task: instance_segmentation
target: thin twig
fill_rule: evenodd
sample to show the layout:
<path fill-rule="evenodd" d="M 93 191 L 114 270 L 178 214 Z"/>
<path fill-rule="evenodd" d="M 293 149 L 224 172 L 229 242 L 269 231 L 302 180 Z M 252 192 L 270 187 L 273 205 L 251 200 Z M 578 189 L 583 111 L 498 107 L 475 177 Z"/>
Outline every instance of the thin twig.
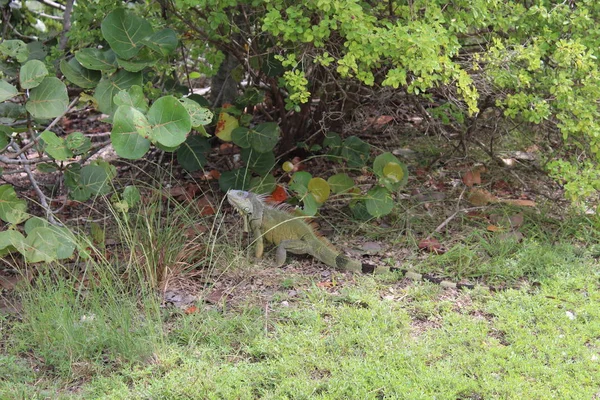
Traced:
<path fill-rule="evenodd" d="M 432 237 L 434 233 L 441 233 L 442 229 L 458 215 L 459 213 L 464 212 L 468 212 L 486 208 L 485 206 L 480 206 L 478 207 L 472 207 L 459 210 L 455 212 L 440 224 L 431 234 L 427 236 L 426 240 L 431 238 Z"/>
<path fill-rule="evenodd" d="M 55 118 L 44 130 L 49 130 L 55 126 L 60 120 L 60 119 L 70 111 L 78 101 L 80 97 L 76 97 L 67 107 L 65 111 Z M 18 152 L 8 157 L 9 158 L 17 158 L 26 151 L 35 145 L 36 145 L 39 140 L 39 136 L 34 139 L 29 143 L 21 148 Z M 28 163 L 32 164 L 33 162 Z M 2 161 L 5 162 L 7 161 Z"/>
<path fill-rule="evenodd" d="M 59 226 L 63 226 L 60 222 L 55 219 L 53 214 L 47 201 L 45 195 L 40 188 L 30 168 L 29 164 L 23 164 L 23 168 L 28 177 L 31 184 L 38 197 L 41 206 L 46 212 L 46 216 L 49 222 L 54 225 Z M 19 152 L 19 148 L 17 144 L 13 142 L 13 148 L 17 152 Z M 18 157 L 23 161 L 28 161 L 25 156 L 26 155 L 22 154 Z"/>

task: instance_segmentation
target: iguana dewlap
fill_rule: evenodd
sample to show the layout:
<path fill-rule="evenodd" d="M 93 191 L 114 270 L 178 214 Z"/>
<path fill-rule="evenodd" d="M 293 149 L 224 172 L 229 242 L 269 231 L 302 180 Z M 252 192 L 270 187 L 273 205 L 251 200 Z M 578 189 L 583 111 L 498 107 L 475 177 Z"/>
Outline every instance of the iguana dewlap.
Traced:
<path fill-rule="evenodd" d="M 276 245 L 276 262 L 279 266 L 285 263 L 287 252 L 298 254 L 308 254 L 329 266 L 348 271 L 364 272 L 362 263 L 345 256 L 323 237 L 319 236 L 306 221 L 306 216 L 297 216 L 280 207 L 273 207 L 265 202 L 265 196 L 258 195 L 250 192 L 238 190 L 229 190 L 226 195 L 229 202 L 244 218 L 245 230 L 251 232 L 256 245 L 255 254 L 257 258 L 261 259 L 264 251 L 264 239 Z"/>

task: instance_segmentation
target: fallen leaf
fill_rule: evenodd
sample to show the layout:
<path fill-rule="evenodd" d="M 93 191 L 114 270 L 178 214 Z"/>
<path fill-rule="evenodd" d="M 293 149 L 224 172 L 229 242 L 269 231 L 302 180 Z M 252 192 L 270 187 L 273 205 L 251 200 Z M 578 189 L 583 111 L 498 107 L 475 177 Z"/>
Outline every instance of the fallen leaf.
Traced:
<path fill-rule="evenodd" d="M 335 286 L 335 282 L 331 281 L 323 281 L 317 283 L 317 287 L 324 288 L 331 288 Z"/>
<path fill-rule="evenodd" d="M 382 252 L 383 248 L 382 247 L 379 243 L 375 242 L 366 242 L 361 245 L 361 249 L 363 254 L 374 255 Z"/>
<path fill-rule="evenodd" d="M 524 217 L 522 213 L 518 213 L 509 217 L 509 221 L 512 229 L 516 229 L 522 226 L 524 221 Z"/>
<path fill-rule="evenodd" d="M 523 240 L 524 236 L 521 232 L 516 231 L 513 231 L 509 232 L 505 232 L 501 234 L 498 238 L 500 241 L 513 240 L 517 242 L 521 242 Z"/>
<path fill-rule="evenodd" d="M 500 232 L 505 230 L 501 227 L 494 225 L 488 225 L 486 229 L 491 232 Z"/>
<path fill-rule="evenodd" d="M 395 119 L 391 116 L 381 115 L 383 116 L 373 117 L 367 118 L 366 121 L 368 125 L 362 130 L 365 131 L 370 128 L 373 128 L 377 130 L 382 128 L 385 125 L 394 120 Z"/>
<path fill-rule="evenodd" d="M 498 200 L 503 203 L 510 204 L 518 206 L 535 207 L 536 203 L 535 202 L 531 200 L 511 199 L 507 199 L 503 200 Z"/>
<path fill-rule="evenodd" d="M 474 188 L 469 191 L 468 197 L 468 201 L 472 204 L 476 206 L 483 206 L 489 203 L 493 203 L 498 202 L 497 197 L 487 191 L 483 189 L 478 188 Z"/>
<path fill-rule="evenodd" d="M 222 143 L 219 147 L 219 152 L 224 155 L 231 154 L 234 152 L 234 145 L 231 143 Z"/>
<path fill-rule="evenodd" d="M 227 113 L 223 111 L 219 115 L 215 131 L 215 136 L 222 140 L 226 142 L 230 142 L 232 140 L 231 135 L 232 131 L 239 126 L 239 122 L 236 117 Z M 223 110 L 231 106 L 230 104 L 223 104 Z"/>
<path fill-rule="evenodd" d="M 213 215 L 215 214 L 215 209 L 212 204 L 210 199 L 206 196 L 202 197 L 196 201 L 196 205 L 198 209 L 198 214 L 202 216 Z"/>
<path fill-rule="evenodd" d="M 428 238 L 430 239 L 425 238 L 427 239 L 422 239 L 418 244 L 418 248 L 422 250 L 426 250 L 426 251 L 435 253 L 436 254 L 442 254 L 446 251 L 436 238 Z"/>
<path fill-rule="evenodd" d="M 203 300 L 206 302 L 212 304 L 218 304 L 222 299 L 227 297 L 224 292 L 224 289 L 215 289 Z"/>
<path fill-rule="evenodd" d="M 185 309 L 185 313 L 188 314 L 190 314 L 198 312 L 199 310 L 195 305 L 191 305 Z"/>
<path fill-rule="evenodd" d="M 209 171 L 208 175 L 214 179 L 219 179 L 221 175 L 220 171 L 214 169 L 210 171 Z"/>
<path fill-rule="evenodd" d="M 281 203 L 285 201 L 288 197 L 286 192 L 284 188 L 282 186 L 278 185 L 277 185 L 271 194 L 267 199 L 267 201 L 274 203 Z"/>

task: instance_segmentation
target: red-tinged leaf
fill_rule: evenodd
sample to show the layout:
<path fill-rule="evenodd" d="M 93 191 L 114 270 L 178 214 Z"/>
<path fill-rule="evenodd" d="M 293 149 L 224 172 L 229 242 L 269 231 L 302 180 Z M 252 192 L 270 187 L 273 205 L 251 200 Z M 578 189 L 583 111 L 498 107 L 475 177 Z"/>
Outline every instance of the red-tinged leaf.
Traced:
<path fill-rule="evenodd" d="M 215 209 L 212 204 L 210 200 L 207 196 L 202 197 L 196 201 L 196 205 L 198 209 L 198 214 L 202 216 L 213 215 L 215 214 Z"/>
<path fill-rule="evenodd" d="M 209 171 L 208 175 L 212 177 L 212 179 L 218 180 L 219 179 L 221 175 L 220 171 L 214 169 L 210 171 Z"/>
<path fill-rule="evenodd" d="M 199 308 L 194 305 L 191 305 L 185 309 L 185 313 L 187 314 L 191 314 L 199 312 Z"/>
<path fill-rule="evenodd" d="M 517 206 L 533 207 L 537 206 L 535 202 L 531 200 L 514 199 L 506 199 L 504 200 L 500 200 L 500 202 L 508 204 L 516 205 Z"/>
<path fill-rule="evenodd" d="M 436 238 L 432 238 L 431 238 L 422 239 L 418 244 L 418 248 L 425 251 L 432 252 L 436 254 L 442 254 L 446 251 Z"/>
<path fill-rule="evenodd" d="M 232 131 L 239 126 L 239 122 L 237 118 L 225 112 L 220 112 L 215 131 L 215 135 L 220 139 L 226 142 L 230 142 L 232 139 Z"/>
<path fill-rule="evenodd" d="M 277 185 L 271 194 L 267 199 L 267 201 L 274 203 L 281 203 L 285 201 L 288 197 L 287 193 L 283 187 L 279 185 Z"/>
<path fill-rule="evenodd" d="M 219 153 L 225 155 L 234 153 L 234 145 L 231 143 L 222 143 L 219 147 Z"/>

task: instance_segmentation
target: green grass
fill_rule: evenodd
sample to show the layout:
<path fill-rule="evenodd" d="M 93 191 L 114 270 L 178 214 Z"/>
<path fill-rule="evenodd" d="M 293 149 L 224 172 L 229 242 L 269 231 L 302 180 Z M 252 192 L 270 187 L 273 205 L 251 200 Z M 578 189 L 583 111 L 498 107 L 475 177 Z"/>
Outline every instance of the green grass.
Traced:
<path fill-rule="evenodd" d="M 199 304 L 199 311 L 189 314 L 170 308 L 161 308 L 153 286 L 159 278 L 158 269 L 178 260 L 193 266 L 196 258 L 182 259 L 182 223 L 192 218 L 176 216 L 160 217 L 161 224 L 153 222 L 156 214 L 143 213 L 138 222 L 119 228 L 134 252 L 125 262 L 126 270 L 140 278 L 123 283 L 114 267 L 104 259 L 89 268 L 94 282 L 82 287 L 77 276 L 64 271 L 45 274 L 18 291 L 24 309 L 19 317 L 0 317 L 0 398 L 129 399 L 259 399 L 344 399 L 348 398 L 373 399 L 589 399 L 600 396 L 600 268 L 589 246 L 598 240 L 587 219 L 573 219 L 562 223 L 534 214 L 526 216 L 523 242 L 502 240 L 466 219 L 454 221 L 462 230 L 461 238 L 453 237 L 447 253 L 412 260 L 417 269 L 447 276 L 494 283 L 539 282 L 539 286 L 524 284 L 522 289 L 492 293 L 480 288 L 470 291 L 448 291 L 430 283 L 398 281 L 394 275 L 352 277 L 333 272 L 337 285 L 324 289 L 315 284 L 323 278 L 285 274 L 267 265 L 259 266 L 263 278 L 273 271 L 266 304 L 253 298 L 230 305 L 207 306 Z M 209 268 L 225 268 L 236 258 L 233 247 L 228 255 L 216 251 Z M 213 249 L 228 249 L 220 238 L 199 235 L 196 241 Z"/>

